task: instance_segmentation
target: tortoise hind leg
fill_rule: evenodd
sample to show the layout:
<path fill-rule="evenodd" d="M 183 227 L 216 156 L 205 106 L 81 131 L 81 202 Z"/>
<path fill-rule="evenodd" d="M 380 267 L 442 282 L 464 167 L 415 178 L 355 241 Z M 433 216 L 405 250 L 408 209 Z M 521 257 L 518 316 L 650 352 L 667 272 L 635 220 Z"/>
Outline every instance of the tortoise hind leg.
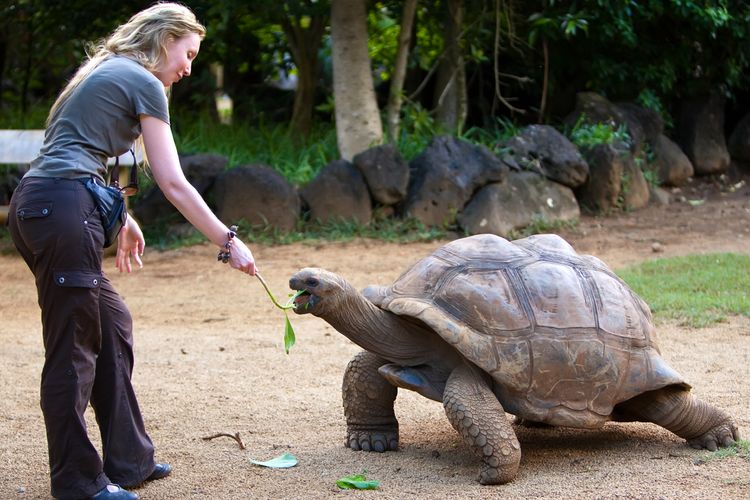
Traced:
<path fill-rule="evenodd" d="M 649 421 L 661 426 L 687 440 L 688 444 L 694 448 L 714 451 L 721 447 L 727 447 L 741 438 L 736 425 L 730 416 L 721 410 L 693 396 L 687 389 L 675 385 L 648 392 L 624 402 L 617 406 L 614 420 L 625 421 Z"/>
<path fill-rule="evenodd" d="M 503 484 L 512 480 L 517 474 L 521 457 L 520 445 L 500 403 L 495 396 L 485 378 L 467 365 L 460 365 L 451 374 L 447 382 L 443 398 L 443 403 L 448 419 L 464 440 L 483 461 L 479 478 L 480 484 Z"/>
<path fill-rule="evenodd" d="M 342 389 L 344 411 L 347 423 L 346 446 L 356 451 L 372 451 L 381 452 L 398 449 L 398 422 L 395 416 L 393 405 L 397 395 L 397 389 L 382 377 L 378 372 L 378 368 L 388 362 L 366 350 L 357 354 L 349 363 L 345 371 Z"/>

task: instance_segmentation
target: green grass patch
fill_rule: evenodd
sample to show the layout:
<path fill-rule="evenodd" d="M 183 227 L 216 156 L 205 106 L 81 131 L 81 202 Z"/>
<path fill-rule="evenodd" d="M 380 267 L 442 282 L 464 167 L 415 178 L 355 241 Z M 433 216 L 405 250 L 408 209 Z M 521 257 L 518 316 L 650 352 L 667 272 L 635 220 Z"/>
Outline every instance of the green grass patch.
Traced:
<path fill-rule="evenodd" d="M 732 445 L 727 447 L 718 449 L 717 451 L 706 453 L 695 459 L 694 463 L 697 465 L 701 465 L 714 460 L 719 460 L 734 457 L 750 460 L 750 441 L 741 439 Z"/>
<path fill-rule="evenodd" d="M 643 263 L 620 270 L 618 274 L 630 287 L 648 303 L 657 319 L 677 320 L 681 326 L 702 327 L 725 321 L 729 315 L 739 315 L 750 317 L 750 256 L 726 253 L 659 259 Z"/>
<path fill-rule="evenodd" d="M 295 139 L 289 132 L 287 124 L 251 124 L 239 122 L 229 125 L 220 124 L 207 115 L 191 117 L 176 117 L 173 121 L 173 129 L 177 150 L 184 154 L 195 153 L 211 153 L 223 155 L 228 159 L 228 169 L 238 165 L 261 164 L 271 167 L 279 172 L 292 184 L 302 185 L 310 181 L 328 163 L 338 158 L 338 151 L 335 128 L 331 127 L 317 127 L 306 140 Z"/>

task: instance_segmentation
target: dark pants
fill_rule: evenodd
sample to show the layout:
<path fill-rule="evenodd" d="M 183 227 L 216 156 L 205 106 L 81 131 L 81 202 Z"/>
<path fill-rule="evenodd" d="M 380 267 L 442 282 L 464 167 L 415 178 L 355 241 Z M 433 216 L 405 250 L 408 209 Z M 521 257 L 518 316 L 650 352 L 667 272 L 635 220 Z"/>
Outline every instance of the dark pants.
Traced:
<path fill-rule="evenodd" d="M 92 199 L 82 182 L 68 179 L 49 179 L 25 177 L 15 192 L 10 203 L 9 225 L 13 241 L 34 275 L 41 309 L 45 358 L 41 381 L 41 405 L 47 433 L 52 495 L 58 498 L 79 498 L 91 496 L 109 483 L 139 484 L 154 470 L 153 445 L 146 432 L 131 381 L 133 362 L 132 319 L 126 306 L 101 269 L 104 237 L 101 223 Z M 100 430 L 103 449 L 103 462 L 88 437 L 83 415 L 90 401 Z"/>

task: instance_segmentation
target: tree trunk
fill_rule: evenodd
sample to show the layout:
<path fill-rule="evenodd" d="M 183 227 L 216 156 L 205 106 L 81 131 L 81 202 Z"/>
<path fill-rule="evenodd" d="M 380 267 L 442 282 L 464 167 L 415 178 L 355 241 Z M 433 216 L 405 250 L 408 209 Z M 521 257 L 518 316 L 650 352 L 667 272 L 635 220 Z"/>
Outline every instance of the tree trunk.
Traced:
<path fill-rule="evenodd" d="M 290 130 L 296 135 L 307 138 L 312 130 L 315 95 L 319 65 L 318 53 L 326 25 L 326 20 L 320 16 L 314 16 L 310 18 L 309 28 L 304 28 L 299 20 L 287 18 L 282 24 L 298 73 L 298 80 L 290 125 Z"/>
<path fill-rule="evenodd" d="M 416 8 L 417 0 L 405 0 L 402 16 L 398 45 L 392 80 L 389 93 L 389 99 L 387 109 L 387 120 L 388 134 L 391 142 L 396 142 L 398 138 L 400 126 L 400 115 L 403 98 L 403 88 L 407 67 L 408 57 L 410 49 L 411 35 Z"/>
<path fill-rule="evenodd" d="M 331 24 L 333 75 L 336 126 L 338 147 L 342 158 L 350 161 L 356 154 L 382 142 L 383 131 L 375 94 L 367 43 L 368 38 L 365 0 L 331 0 Z"/>
<path fill-rule="evenodd" d="M 448 0 L 445 28 L 445 56 L 439 66 L 435 91 L 435 109 L 436 121 L 447 130 L 452 131 L 460 130 L 465 121 L 467 112 L 467 100 L 464 62 L 462 54 L 461 39 L 464 14 L 463 0 Z"/>

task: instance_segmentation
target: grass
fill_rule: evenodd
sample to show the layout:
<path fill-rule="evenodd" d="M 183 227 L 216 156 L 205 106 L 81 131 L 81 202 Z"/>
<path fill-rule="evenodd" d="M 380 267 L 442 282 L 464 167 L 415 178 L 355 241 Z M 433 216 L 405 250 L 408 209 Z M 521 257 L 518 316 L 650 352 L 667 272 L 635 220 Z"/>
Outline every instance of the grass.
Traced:
<path fill-rule="evenodd" d="M 656 318 L 661 319 L 677 320 L 680 325 L 691 327 L 703 327 L 725 321 L 729 315 L 739 315 L 750 317 L 750 256 L 726 253 L 720 253 L 663 259 L 647 262 L 621 270 L 617 273 L 638 294 L 649 304 Z"/>
<path fill-rule="evenodd" d="M 210 116 L 187 117 L 178 115 L 174 121 L 174 135 L 178 151 L 184 154 L 197 153 L 213 153 L 225 156 L 228 160 L 228 168 L 245 164 L 263 164 L 277 170 L 292 184 L 302 185 L 310 181 L 327 164 L 338 157 L 335 128 L 331 127 L 319 127 L 312 132 L 309 138 L 301 142 L 294 139 L 288 132 L 287 126 L 283 124 L 263 124 L 253 125 L 241 123 L 230 125 L 217 124 Z"/>
<path fill-rule="evenodd" d="M 702 465 L 713 460 L 719 460 L 734 457 L 750 460 L 750 441 L 741 439 L 732 445 L 725 448 L 721 448 L 716 451 L 704 454 L 695 459 L 695 465 Z"/>

